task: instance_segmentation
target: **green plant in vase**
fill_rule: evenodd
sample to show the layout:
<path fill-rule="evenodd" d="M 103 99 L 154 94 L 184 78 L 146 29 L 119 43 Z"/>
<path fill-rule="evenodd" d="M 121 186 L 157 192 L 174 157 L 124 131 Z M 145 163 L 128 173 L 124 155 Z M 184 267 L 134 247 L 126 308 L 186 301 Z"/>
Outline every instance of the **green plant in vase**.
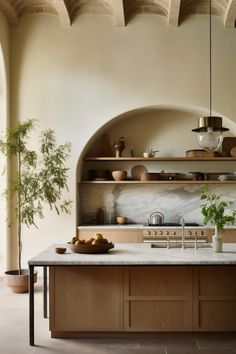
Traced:
<path fill-rule="evenodd" d="M 0 140 L 0 151 L 7 157 L 9 161 L 13 159 L 16 168 L 8 183 L 8 187 L 5 192 L 8 202 L 12 201 L 12 212 L 10 226 L 16 225 L 16 231 L 18 243 L 18 269 L 6 272 L 4 277 L 5 281 L 8 285 L 13 283 L 13 277 L 16 284 L 12 288 L 13 292 L 24 292 L 28 291 L 27 269 L 22 269 L 22 225 L 37 227 L 36 222 L 37 217 L 44 218 L 43 209 L 45 204 L 49 205 L 50 209 L 55 209 L 57 214 L 70 212 L 71 200 L 62 200 L 63 190 L 68 190 L 67 181 L 67 176 L 68 168 L 64 167 L 72 146 L 68 143 L 58 145 L 55 138 L 55 134 L 53 130 L 49 129 L 41 133 L 39 140 L 39 147 L 38 151 L 33 150 L 28 147 L 31 131 L 35 128 L 36 120 L 27 120 L 23 122 L 17 122 L 15 129 L 8 129 L 5 137 Z"/>
<path fill-rule="evenodd" d="M 212 240 L 213 242 L 213 250 L 216 252 L 222 252 L 222 248 L 224 227 L 228 225 L 235 225 L 236 221 L 236 210 L 231 210 L 234 203 L 233 201 L 229 201 L 223 200 L 219 194 L 210 192 L 206 186 L 201 193 L 201 200 L 205 201 L 201 206 L 201 212 L 204 217 L 203 221 L 205 225 L 210 223 L 210 224 L 214 225 L 215 229 L 215 233 Z"/>

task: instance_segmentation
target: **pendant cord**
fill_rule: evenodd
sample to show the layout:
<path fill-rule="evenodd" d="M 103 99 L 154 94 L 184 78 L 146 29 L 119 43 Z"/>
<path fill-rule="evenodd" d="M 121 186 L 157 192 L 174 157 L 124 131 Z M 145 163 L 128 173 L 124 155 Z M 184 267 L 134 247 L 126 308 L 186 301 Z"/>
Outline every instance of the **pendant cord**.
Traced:
<path fill-rule="evenodd" d="M 210 118 L 212 115 L 212 7 L 211 0 L 209 0 L 209 51 L 210 49 L 209 58 L 210 63 L 209 68 L 209 82 L 210 80 L 209 94 Z"/>

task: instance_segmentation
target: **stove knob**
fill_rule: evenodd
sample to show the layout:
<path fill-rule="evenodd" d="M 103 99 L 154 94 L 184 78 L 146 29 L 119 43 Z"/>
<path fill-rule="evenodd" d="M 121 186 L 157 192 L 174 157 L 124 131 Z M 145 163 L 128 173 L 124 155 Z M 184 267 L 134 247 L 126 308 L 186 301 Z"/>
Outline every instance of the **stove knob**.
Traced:
<path fill-rule="evenodd" d="M 195 230 L 194 235 L 197 236 L 198 234 L 197 230 L 196 232 Z"/>
<path fill-rule="evenodd" d="M 176 234 L 175 230 L 174 232 L 173 230 L 172 235 L 175 236 Z"/>
<path fill-rule="evenodd" d="M 159 231 L 159 235 L 163 235 L 163 231 Z"/>
<path fill-rule="evenodd" d="M 155 232 L 154 230 L 153 235 L 156 236 L 157 234 L 156 230 Z"/>
<path fill-rule="evenodd" d="M 149 231 L 147 231 L 147 235 L 151 235 L 151 232 Z"/>
<path fill-rule="evenodd" d="M 200 235 L 203 236 L 204 235 L 204 231 L 200 231 Z"/>
<path fill-rule="evenodd" d="M 166 231 L 166 235 L 168 236 L 169 235 L 169 231 Z"/>
<path fill-rule="evenodd" d="M 191 236 L 192 234 L 192 232 L 190 231 L 188 231 L 188 236 Z"/>

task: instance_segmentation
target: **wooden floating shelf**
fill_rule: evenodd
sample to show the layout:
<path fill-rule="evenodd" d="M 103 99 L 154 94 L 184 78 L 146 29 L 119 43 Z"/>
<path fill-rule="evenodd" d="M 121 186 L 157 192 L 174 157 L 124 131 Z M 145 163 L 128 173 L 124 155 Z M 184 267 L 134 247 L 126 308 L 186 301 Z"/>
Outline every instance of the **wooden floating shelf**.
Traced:
<path fill-rule="evenodd" d="M 111 180 L 107 181 L 95 181 L 85 180 L 78 183 L 83 184 L 236 184 L 236 180 L 218 181 L 220 180 L 205 180 L 207 181 L 201 180 L 184 180 L 156 181 L 139 181 L 133 180 L 115 181 Z"/>
<path fill-rule="evenodd" d="M 119 158 L 111 157 L 85 157 L 84 156 L 83 161 L 114 161 L 118 162 L 119 161 L 236 161 L 236 158 L 232 157 L 208 157 L 202 158 L 204 157 L 198 158 L 178 157 L 155 157 L 151 158 L 137 157 L 123 157 Z"/>

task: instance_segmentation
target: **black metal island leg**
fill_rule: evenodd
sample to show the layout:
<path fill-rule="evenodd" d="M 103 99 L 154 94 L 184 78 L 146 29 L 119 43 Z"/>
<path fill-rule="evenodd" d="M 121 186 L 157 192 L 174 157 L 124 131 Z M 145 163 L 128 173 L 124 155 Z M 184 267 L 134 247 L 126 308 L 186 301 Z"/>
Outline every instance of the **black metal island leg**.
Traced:
<path fill-rule="evenodd" d="M 34 266 L 29 266 L 29 342 L 30 346 L 34 346 Z"/>
<path fill-rule="evenodd" d="M 43 269 L 43 308 L 44 318 L 47 318 L 47 266 L 44 266 Z"/>

